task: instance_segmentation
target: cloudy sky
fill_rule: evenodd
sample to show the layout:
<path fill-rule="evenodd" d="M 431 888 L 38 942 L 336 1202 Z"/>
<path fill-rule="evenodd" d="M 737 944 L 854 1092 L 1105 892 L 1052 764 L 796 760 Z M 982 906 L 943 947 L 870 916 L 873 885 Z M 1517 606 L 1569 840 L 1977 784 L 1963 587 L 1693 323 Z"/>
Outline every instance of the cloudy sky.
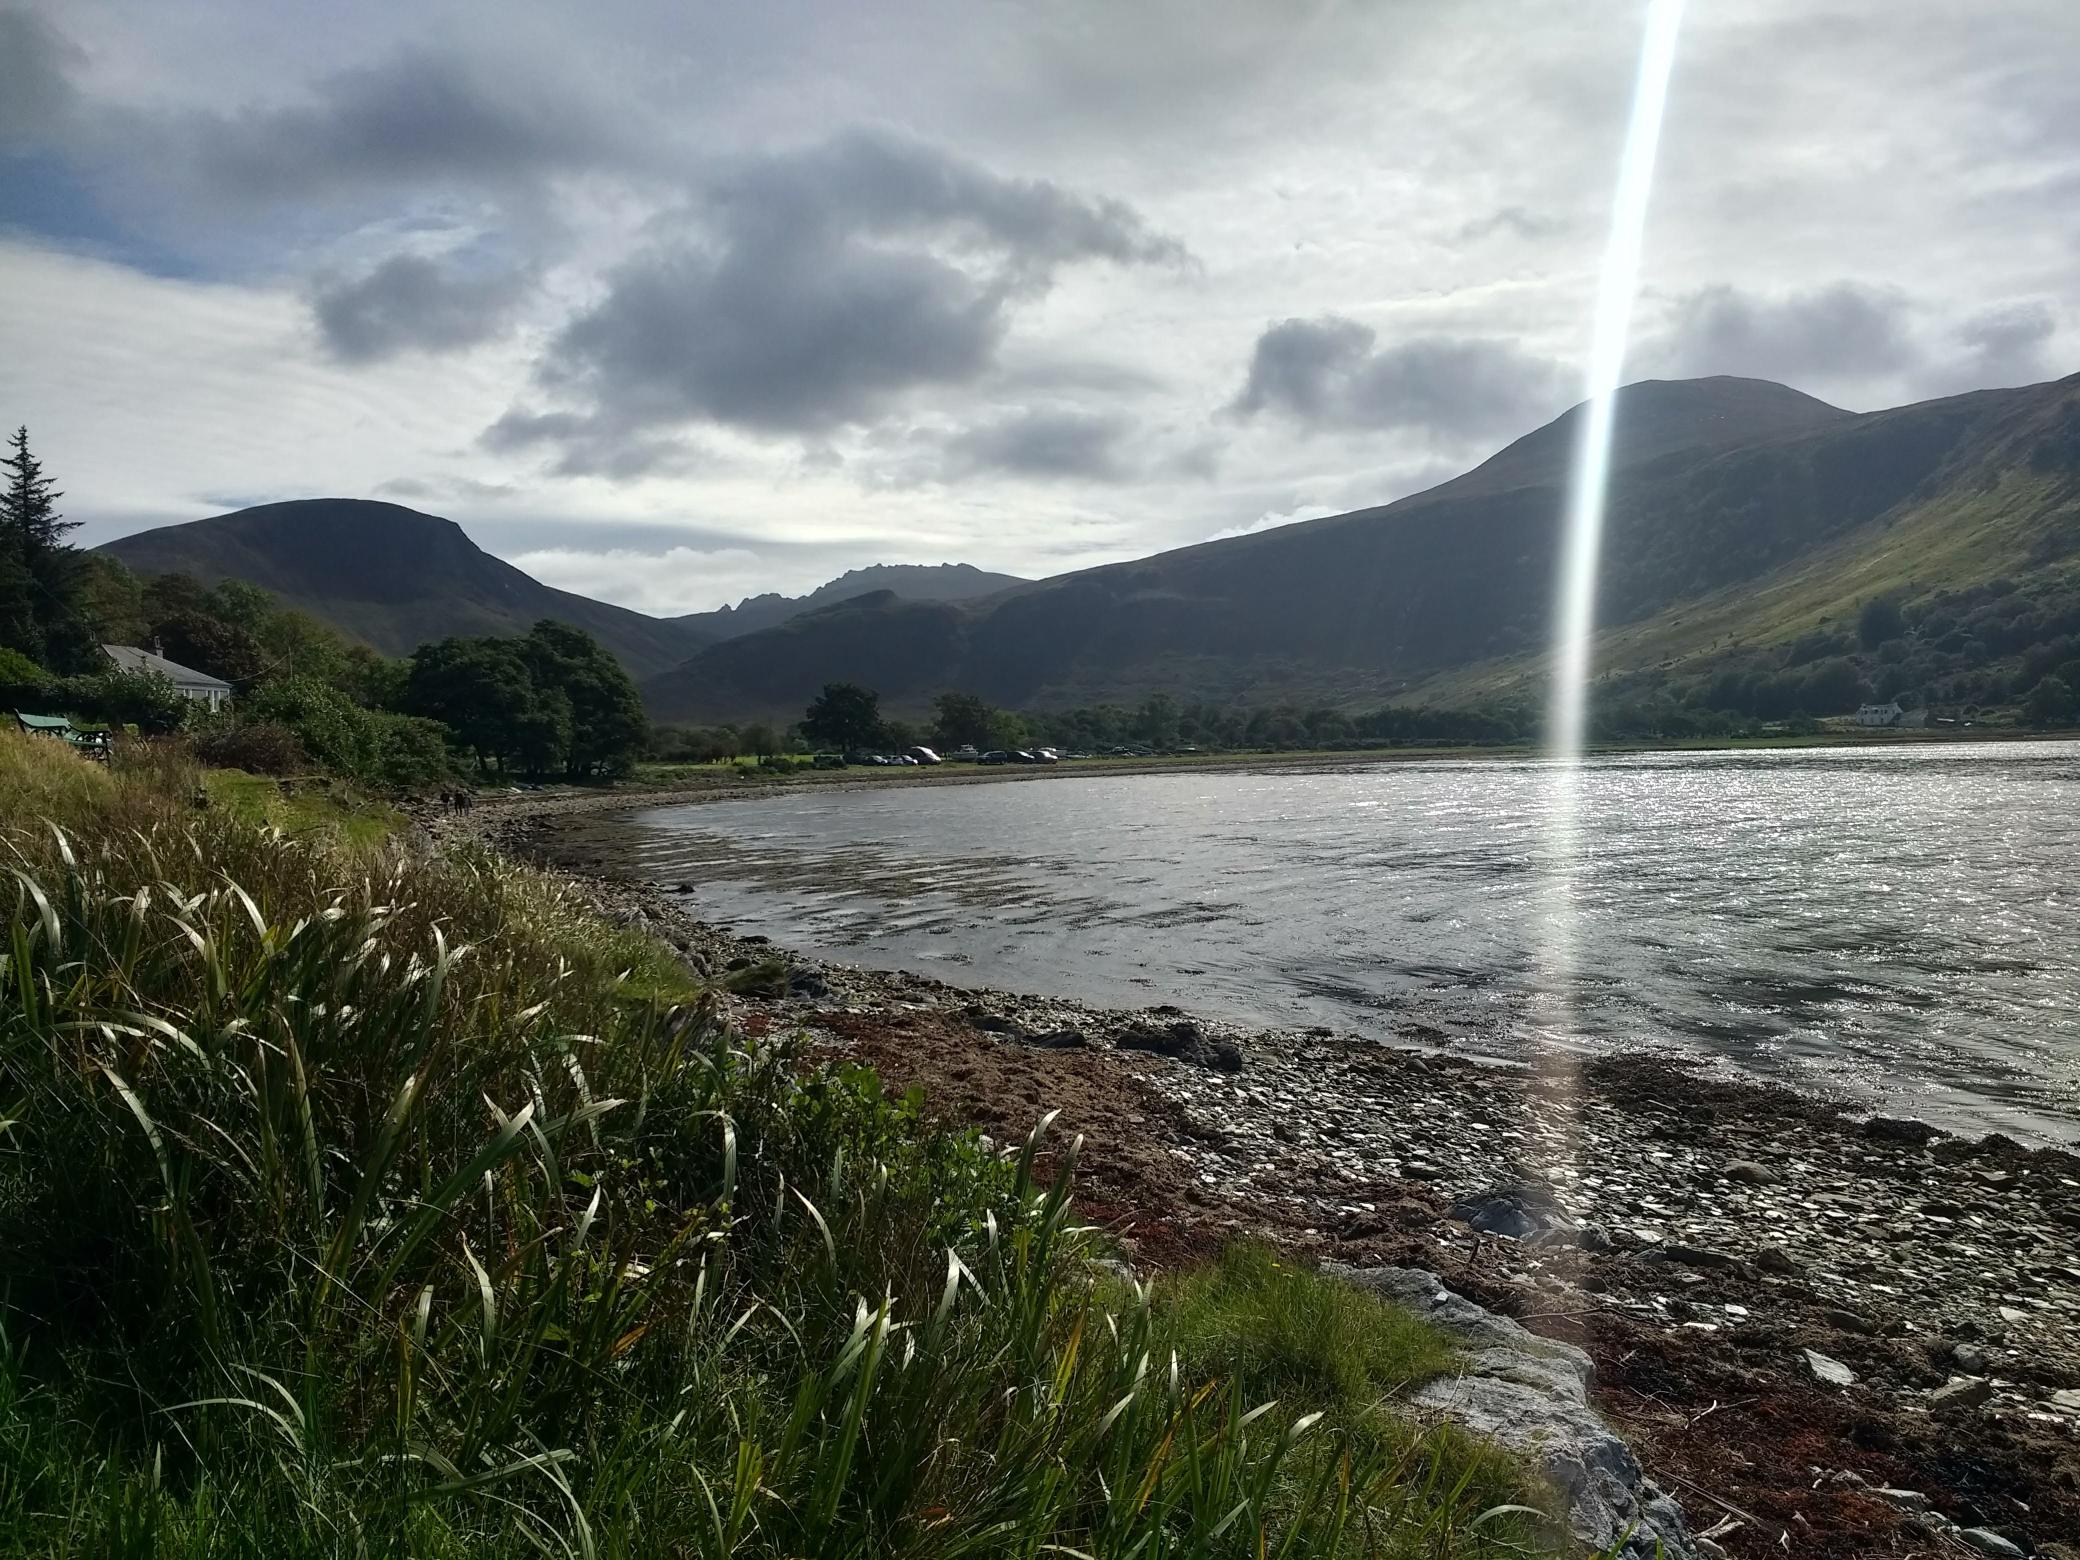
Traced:
<path fill-rule="evenodd" d="M 1639 0 L 888 0 L 410 0 L 56 0 L 0 13 L 0 423 L 27 422 L 91 540 L 283 496 L 385 497 L 459 519 L 480 543 L 552 583 L 661 613 L 704 609 L 761 589 L 799 590 L 865 562 L 959 560 L 1037 576 L 1392 498 L 1459 470 L 1573 402 L 1641 18 Z M 1651 225 L 1631 377 L 1726 373 L 1775 377 L 1857 410 L 2080 370 L 2080 6 L 2066 0 L 1690 0 Z"/>

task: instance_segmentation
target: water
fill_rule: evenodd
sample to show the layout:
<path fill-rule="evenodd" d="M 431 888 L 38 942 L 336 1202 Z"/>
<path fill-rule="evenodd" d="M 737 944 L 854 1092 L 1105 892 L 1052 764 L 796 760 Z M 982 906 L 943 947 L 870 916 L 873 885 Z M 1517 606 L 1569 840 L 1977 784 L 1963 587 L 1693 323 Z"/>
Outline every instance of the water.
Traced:
<path fill-rule="evenodd" d="M 694 908 L 711 919 L 871 967 L 915 969 L 954 981 L 1133 1007 L 1161 1002 L 1267 1027 L 1311 1027 L 1521 1060 L 1537 1040 L 1589 1049 L 1672 1046 L 1739 1070 L 1970 1128 L 2041 1140 L 2080 1140 L 2080 743 L 2028 743 L 1593 758 L 1579 772 L 1582 854 L 1573 891 L 1579 959 L 1565 1003 L 1540 1002 L 1540 915 L 1551 902 L 1541 837 L 1556 769 L 1536 759 L 1395 763 L 1317 771 L 1048 778 L 1030 783 L 819 791 L 641 814 L 636 849 L 648 876 L 695 881 Z M 1538 1034 L 1551 1012 L 1568 1013 L 1569 1034 Z"/>

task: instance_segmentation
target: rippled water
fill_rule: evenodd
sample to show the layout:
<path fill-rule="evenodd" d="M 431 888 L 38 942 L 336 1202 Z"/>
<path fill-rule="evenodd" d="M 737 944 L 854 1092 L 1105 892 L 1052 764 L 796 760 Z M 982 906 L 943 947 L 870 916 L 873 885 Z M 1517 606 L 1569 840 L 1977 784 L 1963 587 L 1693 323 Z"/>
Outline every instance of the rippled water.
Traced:
<path fill-rule="evenodd" d="M 695 882 L 694 907 L 710 918 L 870 966 L 924 970 L 961 982 L 1135 1006 L 1163 1002 L 1270 1026 L 1308 1026 L 1512 1056 L 1531 1038 L 1544 890 L 1541 827 L 1553 773 L 1539 761 L 1484 759 L 1292 772 L 1056 777 L 1025 783 L 814 792 L 642 814 L 637 848 L 652 877 Z M 1582 969 L 1572 1044 L 1682 1047 L 1754 1073 L 1834 1090 L 1966 1126 L 2062 1140 L 2080 1138 L 2080 743 L 1645 755 L 1593 760 L 1582 781 L 1585 874 L 1576 891 Z"/>

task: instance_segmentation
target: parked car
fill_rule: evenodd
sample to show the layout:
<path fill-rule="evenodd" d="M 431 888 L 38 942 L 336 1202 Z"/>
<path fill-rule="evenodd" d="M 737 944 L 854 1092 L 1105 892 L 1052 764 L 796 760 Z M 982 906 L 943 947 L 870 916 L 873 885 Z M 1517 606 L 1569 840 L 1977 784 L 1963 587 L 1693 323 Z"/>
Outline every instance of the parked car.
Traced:
<path fill-rule="evenodd" d="M 1060 755 L 1058 751 L 1052 748 L 1042 747 L 1031 750 L 1031 761 L 1040 764 L 1054 764 L 1060 762 Z"/>
<path fill-rule="evenodd" d="M 1016 762 L 1015 758 L 1011 752 L 1004 750 L 991 750 L 980 754 L 977 762 L 984 765 L 1001 765 Z"/>
<path fill-rule="evenodd" d="M 914 763 L 927 766 L 940 764 L 943 760 L 932 748 L 921 745 L 914 745 L 904 750 L 904 756 Z"/>
<path fill-rule="evenodd" d="M 965 762 L 976 762 L 981 760 L 982 754 L 971 744 L 962 744 L 947 755 L 951 760 Z"/>

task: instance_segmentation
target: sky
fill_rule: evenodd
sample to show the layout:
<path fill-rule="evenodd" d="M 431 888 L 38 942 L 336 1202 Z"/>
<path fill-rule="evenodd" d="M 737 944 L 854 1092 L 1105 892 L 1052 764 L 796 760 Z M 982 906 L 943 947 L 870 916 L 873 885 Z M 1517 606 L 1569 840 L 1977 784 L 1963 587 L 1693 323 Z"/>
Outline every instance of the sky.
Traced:
<path fill-rule="evenodd" d="M 383 498 L 456 519 L 483 546 L 552 584 L 662 615 L 707 609 L 761 590 L 803 591 L 856 565 L 956 561 L 1036 577 L 1390 500 L 1459 472 L 1579 399 L 1591 303 L 1643 15 L 1641 0 L 888 0 L 592 0 L 49 0 L 0 13 L 0 423 L 26 423 L 87 542 L 284 497 Z M 1860 410 L 2080 371 L 2080 4 L 2050 0 L 1691 0 L 1671 93 L 1627 377 L 1754 374 Z"/>

